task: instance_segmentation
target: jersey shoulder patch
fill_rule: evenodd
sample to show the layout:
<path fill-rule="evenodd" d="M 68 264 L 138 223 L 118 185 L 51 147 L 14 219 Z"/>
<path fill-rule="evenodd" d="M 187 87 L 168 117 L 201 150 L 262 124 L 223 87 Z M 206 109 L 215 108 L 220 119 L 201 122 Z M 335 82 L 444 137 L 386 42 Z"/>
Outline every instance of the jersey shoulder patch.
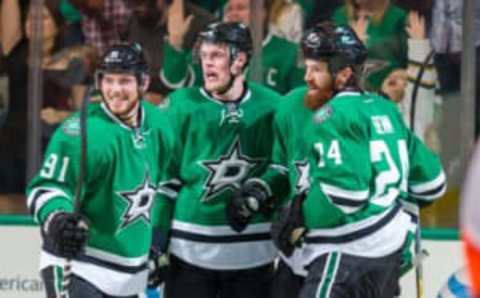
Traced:
<path fill-rule="evenodd" d="M 318 124 L 322 123 L 329 119 L 333 114 L 333 109 L 331 105 L 326 105 L 318 110 L 314 115 L 314 122 Z"/>
<path fill-rule="evenodd" d="M 80 135 L 81 128 L 80 125 L 80 120 L 79 116 L 74 116 L 72 117 L 67 119 L 62 125 L 62 129 L 65 134 L 71 136 L 76 136 Z"/>

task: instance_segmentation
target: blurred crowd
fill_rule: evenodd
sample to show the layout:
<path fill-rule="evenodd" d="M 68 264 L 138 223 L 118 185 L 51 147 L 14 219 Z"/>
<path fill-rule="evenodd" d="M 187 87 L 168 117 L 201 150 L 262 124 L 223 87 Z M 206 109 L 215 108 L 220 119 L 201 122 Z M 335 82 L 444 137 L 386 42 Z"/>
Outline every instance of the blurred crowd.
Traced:
<path fill-rule="evenodd" d="M 191 0 L 45 0 L 42 11 L 33 10 L 28 0 L 2 0 L 0 10 L 1 41 L 2 55 L 0 64 L 0 193 L 22 193 L 25 186 L 27 123 L 28 70 L 38 57 L 32 56 L 29 49 L 34 30 L 33 21 L 36 14 L 42 21 L 42 51 L 40 64 L 43 72 L 43 95 L 41 101 L 42 144 L 46 144 L 56 126 L 78 108 L 88 85 L 94 81 L 96 61 L 109 46 L 120 41 L 137 41 L 143 46 L 152 80 L 145 99 L 159 105 L 172 90 L 202 83 L 194 56 L 196 34 L 208 23 L 220 19 L 251 24 L 254 14 L 260 27 L 263 41 L 254 52 L 261 53 L 260 82 L 284 95 L 294 88 L 304 84 L 304 68 L 299 61 L 299 42 L 305 29 L 321 21 L 332 20 L 338 24 L 350 24 L 369 49 L 364 85 L 367 90 L 382 93 L 397 103 L 410 127 L 435 151 L 441 151 L 438 132 L 443 95 L 460 91 L 460 56 L 462 49 L 462 0 L 263 0 L 263 11 L 252 11 L 253 0 Z M 247 70 L 247 77 L 254 76 Z"/>

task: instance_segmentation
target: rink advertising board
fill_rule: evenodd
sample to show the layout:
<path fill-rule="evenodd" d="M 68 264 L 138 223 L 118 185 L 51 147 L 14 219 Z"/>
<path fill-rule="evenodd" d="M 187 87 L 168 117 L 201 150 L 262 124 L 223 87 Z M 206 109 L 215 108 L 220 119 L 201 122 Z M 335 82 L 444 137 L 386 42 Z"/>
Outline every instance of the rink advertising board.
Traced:
<path fill-rule="evenodd" d="M 0 298 L 43 298 L 43 284 L 38 274 L 39 254 L 41 241 L 37 226 L 33 222 L 29 216 L 0 216 L 0 242 L 1 246 L 0 263 Z M 438 292 L 446 282 L 449 276 L 463 266 L 462 244 L 458 241 L 458 232 L 454 230 L 425 229 L 423 235 L 423 245 L 430 255 L 424 260 L 424 272 L 425 298 L 435 298 Z M 402 289 L 402 297 L 407 298 L 415 297 L 415 279 L 414 272 L 410 271 L 401 281 Z M 149 297 L 160 297 L 150 292 Z"/>

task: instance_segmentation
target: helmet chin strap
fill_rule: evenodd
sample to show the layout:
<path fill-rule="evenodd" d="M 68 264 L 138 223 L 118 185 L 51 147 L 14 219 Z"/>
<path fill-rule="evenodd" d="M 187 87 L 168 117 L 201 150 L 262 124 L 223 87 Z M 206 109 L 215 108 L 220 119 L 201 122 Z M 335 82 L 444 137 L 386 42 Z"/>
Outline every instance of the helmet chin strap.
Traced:
<path fill-rule="evenodd" d="M 232 87 L 237 76 L 232 71 L 233 61 L 235 56 L 232 49 L 230 49 L 230 56 L 231 58 L 229 64 L 229 80 L 227 83 L 221 90 L 220 90 L 216 92 L 220 95 L 223 95 L 229 91 Z"/>
<path fill-rule="evenodd" d="M 229 74 L 230 74 L 228 83 L 220 90 L 216 92 L 220 95 L 223 95 L 229 91 L 232 87 L 234 83 L 236 76 L 230 70 Z"/>
<path fill-rule="evenodd" d="M 137 127 L 139 126 L 140 116 L 140 103 L 141 102 L 137 101 L 133 108 L 125 114 L 123 115 L 119 115 L 118 118 L 123 122 L 129 126 L 132 127 Z"/>

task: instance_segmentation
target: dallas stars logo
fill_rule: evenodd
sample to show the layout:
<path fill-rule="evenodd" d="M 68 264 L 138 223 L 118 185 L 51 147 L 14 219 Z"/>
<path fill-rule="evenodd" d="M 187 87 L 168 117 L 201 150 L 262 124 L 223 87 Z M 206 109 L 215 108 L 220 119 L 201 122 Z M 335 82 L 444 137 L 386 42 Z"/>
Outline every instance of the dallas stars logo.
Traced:
<path fill-rule="evenodd" d="M 241 183 L 247 176 L 250 170 L 260 163 L 260 160 L 253 159 L 243 154 L 241 149 L 241 145 L 238 137 L 233 143 L 227 154 L 222 156 L 217 160 L 202 161 L 201 165 L 209 171 L 209 175 L 204 187 L 207 190 L 200 201 L 204 202 L 208 202 L 217 194 L 227 189 L 234 191 L 239 189 Z"/>
<path fill-rule="evenodd" d="M 295 167 L 297 171 L 297 178 L 296 189 L 298 193 L 299 193 L 306 190 L 310 188 L 309 167 L 309 165 L 307 161 L 303 160 L 304 161 L 296 161 L 295 163 Z"/>
<path fill-rule="evenodd" d="M 126 211 L 123 216 L 122 222 L 119 229 L 122 229 L 133 222 L 138 219 L 144 219 L 147 223 L 150 222 L 150 210 L 155 198 L 156 190 L 155 186 L 151 184 L 149 176 L 147 176 L 141 185 L 139 185 L 136 189 L 132 191 L 122 192 L 118 192 L 119 195 L 127 201 L 128 206 Z"/>

